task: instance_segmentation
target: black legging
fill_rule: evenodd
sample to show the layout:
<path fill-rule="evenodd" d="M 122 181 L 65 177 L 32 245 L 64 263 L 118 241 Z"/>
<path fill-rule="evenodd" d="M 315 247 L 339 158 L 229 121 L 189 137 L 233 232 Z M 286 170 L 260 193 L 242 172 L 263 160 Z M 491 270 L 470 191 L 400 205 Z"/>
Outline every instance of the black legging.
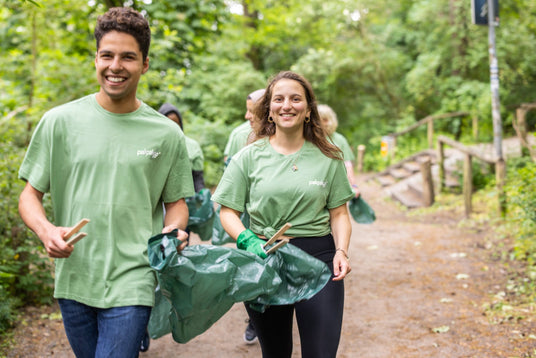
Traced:
<path fill-rule="evenodd" d="M 292 305 L 272 306 L 268 307 L 263 314 L 252 309 L 246 304 L 247 311 L 259 339 L 262 351 L 263 358 L 282 358 L 291 357 L 293 345 L 292 336 L 293 314 L 295 310 L 301 344 L 302 358 L 335 358 L 340 338 L 344 303 L 344 281 L 334 281 L 330 279 L 324 288 L 309 300 L 302 301 Z M 290 240 L 291 243 L 315 257 L 325 262 L 333 273 L 333 258 L 335 251 L 333 238 L 330 234 L 323 237 L 315 238 L 295 238 Z"/>

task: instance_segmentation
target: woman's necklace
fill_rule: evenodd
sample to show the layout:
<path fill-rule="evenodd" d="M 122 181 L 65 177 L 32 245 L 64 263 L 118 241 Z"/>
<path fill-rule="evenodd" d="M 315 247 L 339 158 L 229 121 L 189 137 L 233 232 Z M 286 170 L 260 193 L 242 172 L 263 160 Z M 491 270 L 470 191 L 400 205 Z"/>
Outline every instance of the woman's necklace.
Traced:
<path fill-rule="evenodd" d="M 301 149 L 300 149 L 293 162 L 291 168 L 292 171 L 294 172 L 298 171 L 298 169 L 297 164 L 296 164 L 301 154 Z"/>
<path fill-rule="evenodd" d="M 301 154 L 301 152 L 304 148 L 303 147 L 305 144 L 305 139 L 304 142 L 301 147 L 300 147 L 296 153 L 286 155 L 287 157 L 291 155 L 295 155 L 295 157 L 292 162 L 291 169 L 292 173 L 293 172 L 299 171 L 298 170 L 297 162 Z M 272 136 L 269 140 L 270 144 L 275 151 L 281 154 L 285 151 L 280 151 L 276 149 L 276 144 L 271 142 L 273 138 Z"/>

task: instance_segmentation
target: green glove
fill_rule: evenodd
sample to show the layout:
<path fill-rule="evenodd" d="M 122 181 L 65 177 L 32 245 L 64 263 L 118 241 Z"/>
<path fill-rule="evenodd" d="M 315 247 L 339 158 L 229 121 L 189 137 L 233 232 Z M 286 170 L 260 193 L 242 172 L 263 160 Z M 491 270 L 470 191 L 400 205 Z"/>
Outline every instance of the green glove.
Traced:
<path fill-rule="evenodd" d="M 238 248 L 255 254 L 264 259 L 267 255 L 263 248 L 265 241 L 261 239 L 256 235 L 249 229 L 247 229 L 240 233 L 237 239 L 237 246 Z"/>

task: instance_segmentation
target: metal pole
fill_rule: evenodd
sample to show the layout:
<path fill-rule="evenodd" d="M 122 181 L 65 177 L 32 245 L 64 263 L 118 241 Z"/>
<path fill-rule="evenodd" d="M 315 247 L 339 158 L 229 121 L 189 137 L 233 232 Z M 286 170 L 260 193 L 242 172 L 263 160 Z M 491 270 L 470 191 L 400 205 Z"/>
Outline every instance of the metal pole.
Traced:
<path fill-rule="evenodd" d="M 495 47 L 495 29 L 496 23 L 494 17 L 495 12 L 494 5 L 494 0 L 487 0 L 488 8 L 489 49 L 490 67 L 490 77 L 492 100 L 492 110 L 494 137 L 494 144 L 496 152 L 496 176 L 499 204 L 498 202 L 499 215 L 504 216 L 506 211 L 505 204 L 505 197 L 504 186 L 506 169 L 502 151 L 502 125 L 500 113 L 499 90 L 499 82 L 498 65 Z"/>
<path fill-rule="evenodd" d="M 488 40 L 489 48 L 490 70 L 490 80 L 492 100 L 492 113 L 494 137 L 494 145 L 498 161 L 499 160 L 503 159 L 502 146 L 502 124 L 500 112 L 499 91 L 499 81 L 498 64 L 495 47 L 495 29 L 496 23 L 494 17 L 495 12 L 494 5 L 494 0 L 487 0 L 488 8 Z"/>

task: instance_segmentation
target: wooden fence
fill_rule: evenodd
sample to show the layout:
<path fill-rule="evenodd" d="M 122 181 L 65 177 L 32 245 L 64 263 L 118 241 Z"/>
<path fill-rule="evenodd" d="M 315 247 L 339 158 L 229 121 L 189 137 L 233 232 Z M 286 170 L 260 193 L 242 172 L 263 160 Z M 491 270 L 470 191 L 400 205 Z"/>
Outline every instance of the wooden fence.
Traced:
<path fill-rule="evenodd" d="M 437 115 L 430 115 L 409 126 L 403 130 L 389 135 L 390 138 L 391 136 L 394 140 L 394 145 L 396 148 L 396 138 L 400 136 L 408 133 L 424 125 L 427 125 L 427 134 L 428 148 L 432 149 L 434 146 L 434 121 L 436 120 L 448 118 L 469 116 L 469 112 L 458 111 L 460 112 L 455 112 L 445 113 Z M 478 133 L 478 122 L 477 118 L 473 118 L 473 134 L 475 137 Z"/>
<path fill-rule="evenodd" d="M 499 215 L 503 216 L 505 213 L 505 201 L 504 184 L 506 171 L 504 158 L 486 158 L 473 149 L 461 143 L 441 135 L 437 138 L 438 147 L 439 181 L 439 191 L 443 190 L 446 178 L 444 162 L 445 161 L 444 146 L 448 145 L 464 153 L 463 179 L 463 183 L 462 187 L 464 199 L 465 213 L 466 217 L 469 217 L 472 210 L 473 177 L 472 168 L 472 159 L 476 158 L 495 167 L 496 179 L 498 195 L 498 207 Z"/>

